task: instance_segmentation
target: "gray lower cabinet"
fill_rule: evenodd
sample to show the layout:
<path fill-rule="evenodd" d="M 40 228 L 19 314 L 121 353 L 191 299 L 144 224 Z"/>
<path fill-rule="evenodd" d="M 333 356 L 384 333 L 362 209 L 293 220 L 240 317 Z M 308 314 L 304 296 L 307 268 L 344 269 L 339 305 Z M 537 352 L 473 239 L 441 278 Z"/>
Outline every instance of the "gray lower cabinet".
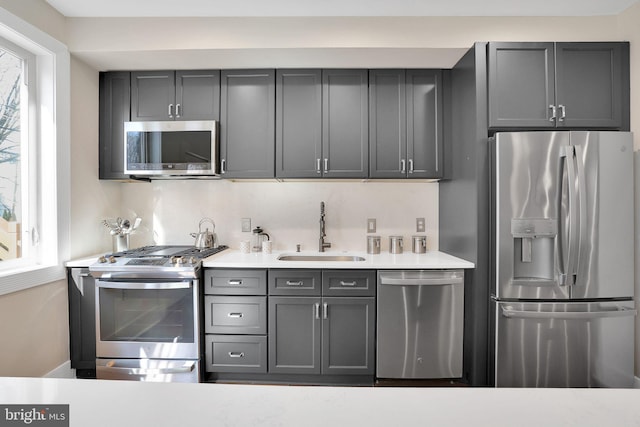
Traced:
<path fill-rule="evenodd" d="M 374 375 L 375 333 L 375 270 L 269 270 L 269 372 L 284 374 L 365 375 Z"/>
<path fill-rule="evenodd" d="M 95 280 L 89 273 L 88 268 L 67 268 L 68 287 L 70 346 L 70 356 L 71 368 L 76 369 L 76 377 L 95 377 L 96 361 L 95 302 Z"/>
<path fill-rule="evenodd" d="M 99 179 L 124 180 L 129 178 L 124 173 L 124 122 L 130 121 L 130 72 L 101 72 L 99 78 Z"/>
<path fill-rule="evenodd" d="M 204 326 L 205 370 L 209 373 L 267 373 L 267 308 L 266 283 L 267 271 L 258 269 L 204 269 Z"/>
<path fill-rule="evenodd" d="M 139 71 L 131 73 L 131 121 L 198 120 L 218 120 L 220 108 L 220 72 L 216 70 L 186 70 L 182 71 Z"/>
<path fill-rule="evenodd" d="M 221 176 L 225 178 L 273 178 L 275 174 L 275 70 L 224 70 L 221 74 L 221 107 L 220 142 Z"/>
<path fill-rule="evenodd" d="M 273 297 L 269 296 L 269 373 L 298 374 L 321 374 L 321 317 L 320 313 L 321 297 Z"/>
<path fill-rule="evenodd" d="M 489 127 L 494 129 L 509 128 L 535 129 L 540 128 L 582 128 L 625 129 L 628 115 L 629 45 L 624 42 L 600 43 L 559 43 L 497 42 L 488 44 L 488 81 Z"/>
<path fill-rule="evenodd" d="M 443 144 L 442 137 L 443 87 L 441 70 L 405 70 L 383 69 L 385 70 L 369 70 L 369 174 L 371 178 L 441 178 L 443 174 Z"/>

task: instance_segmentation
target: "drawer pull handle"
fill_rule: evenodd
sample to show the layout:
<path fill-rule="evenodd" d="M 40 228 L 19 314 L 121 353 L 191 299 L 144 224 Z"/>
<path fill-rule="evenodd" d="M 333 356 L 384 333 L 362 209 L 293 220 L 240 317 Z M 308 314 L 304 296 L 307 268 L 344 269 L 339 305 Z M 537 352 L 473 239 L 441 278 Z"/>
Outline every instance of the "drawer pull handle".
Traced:
<path fill-rule="evenodd" d="M 244 353 L 242 352 L 230 352 L 228 353 L 229 357 L 234 358 L 242 358 L 244 357 Z"/>
<path fill-rule="evenodd" d="M 343 286 L 351 287 L 356 286 L 356 282 L 354 281 L 350 282 L 340 281 L 340 285 Z"/>
<path fill-rule="evenodd" d="M 289 286 L 303 286 L 303 281 L 286 281 L 286 285 Z"/>
<path fill-rule="evenodd" d="M 236 280 L 229 280 L 228 283 L 230 285 L 242 285 L 243 281 L 239 279 L 234 279 Z"/>
<path fill-rule="evenodd" d="M 231 312 L 233 313 L 228 313 L 228 317 L 233 318 L 241 318 L 243 317 L 243 313 L 239 312 L 240 313 L 235 313 Z"/>

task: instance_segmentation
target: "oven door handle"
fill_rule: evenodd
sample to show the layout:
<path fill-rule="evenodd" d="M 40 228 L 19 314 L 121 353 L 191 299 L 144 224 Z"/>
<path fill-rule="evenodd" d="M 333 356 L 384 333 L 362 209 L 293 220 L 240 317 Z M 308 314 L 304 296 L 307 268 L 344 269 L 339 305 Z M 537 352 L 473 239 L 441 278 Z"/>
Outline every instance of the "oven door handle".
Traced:
<path fill-rule="evenodd" d="M 101 366 L 101 369 L 103 369 L 121 372 L 130 375 L 150 375 L 183 374 L 192 372 L 195 368 L 195 362 L 192 361 L 188 362 L 181 366 L 177 367 L 155 368 L 145 368 L 126 366 L 118 366 L 117 360 L 110 360 L 105 366 Z"/>
<path fill-rule="evenodd" d="M 154 283 L 148 282 L 108 282 L 97 280 L 96 283 L 96 287 L 101 288 L 124 289 L 162 290 L 173 289 L 190 289 L 192 286 L 192 281 L 172 282 L 158 282 Z"/>

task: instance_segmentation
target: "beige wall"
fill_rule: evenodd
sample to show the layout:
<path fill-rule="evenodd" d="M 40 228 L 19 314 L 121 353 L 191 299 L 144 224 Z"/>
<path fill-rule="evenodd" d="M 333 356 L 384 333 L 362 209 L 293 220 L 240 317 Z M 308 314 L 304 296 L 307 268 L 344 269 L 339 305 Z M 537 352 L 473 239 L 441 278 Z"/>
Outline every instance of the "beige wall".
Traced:
<path fill-rule="evenodd" d="M 0 338 L 2 350 L 0 354 L 0 376 L 41 376 L 52 370 L 69 359 L 68 315 L 67 290 L 66 280 L 6 295 L 0 297 Z"/>

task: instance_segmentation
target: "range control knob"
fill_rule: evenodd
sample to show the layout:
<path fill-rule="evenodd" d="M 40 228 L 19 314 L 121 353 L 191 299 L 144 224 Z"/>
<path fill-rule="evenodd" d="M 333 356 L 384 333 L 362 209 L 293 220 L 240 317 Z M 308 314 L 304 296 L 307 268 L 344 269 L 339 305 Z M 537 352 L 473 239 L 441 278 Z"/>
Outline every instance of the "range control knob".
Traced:
<path fill-rule="evenodd" d="M 98 258 L 98 262 L 101 263 L 105 263 L 107 262 L 107 258 L 105 256 L 101 256 Z"/>
<path fill-rule="evenodd" d="M 181 256 L 173 256 L 172 258 L 171 256 L 170 262 L 175 266 L 177 267 L 181 265 L 184 261 L 183 257 Z"/>
<path fill-rule="evenodd" d="M 189 258 L 189 263 L 192 264 L 192 265 L 197 263 L 197 259 L 196 258 L 192 256 L 192 257 Z"/>
<path fill-rule="evenodd" d="M 116 262 L 116 258 L 114 256 L 110 256 L 108 259 L 108 260 L 110 263 L 114 263 Z"/>

